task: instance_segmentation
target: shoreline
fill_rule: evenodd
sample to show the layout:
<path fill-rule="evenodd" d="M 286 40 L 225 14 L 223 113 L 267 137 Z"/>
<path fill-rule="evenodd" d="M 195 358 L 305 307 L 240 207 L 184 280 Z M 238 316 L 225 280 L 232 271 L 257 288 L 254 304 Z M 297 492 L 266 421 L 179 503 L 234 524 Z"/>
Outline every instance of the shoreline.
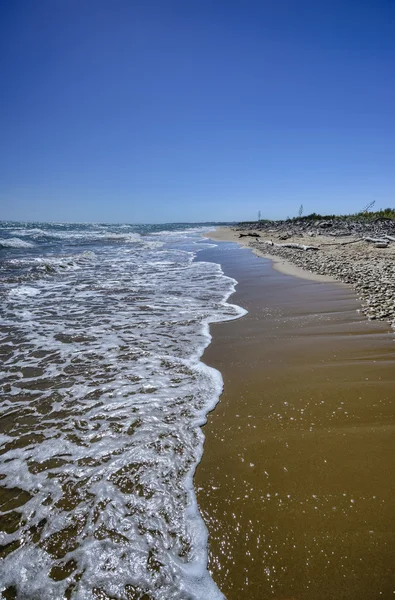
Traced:
<path fill-rule="evenodd" d="M 206 233 L 202 236 L 214 241 L 227 242 L 233 242 L 244 248 L 248 248 L 256 255 L 271 261 L 273 269 L 285 275 L 293 276 L 311 281 L 330 283 L 341 283 L 333 277 L 326 275 L 322 275 L 309 271 L 298 266 L 286 259 L 282 257 L 270 254 L 262 249 L 251 245 L 251 238 L 245 237 L 239 239 L 239 232 L 234 231 L 232 228 L 224 226 L 216 229 L 215 231 Z"/>
<path fill-rule="evenodd" d="M 395 330 L 395 244 L 384 248 L 377 247 L 353 236 L 342 238 L 342 242 L 335 242 L 333 237 L 322 235 L 309 239 L 308 245 L 316 251 L 296 249 L 285 246 L 279 241 L 286 238 L 287 244 L 301 244 L 300 234 L 292 236 L 281 231 L 271 233 L 260 230 L 237 230 L 233 227 L 221 227 L 212 232 L 208 232 L 206 236 L 215 241 L 231 241 L 250 249 L 259 256 L 269 259 L 273 262 L 273 268 L 285 274 L 303 278 L 307 280 L 349 285 L 361 303 L 361 312 L 370 320 L 386 321 Z"/>
<path fill-rule="evenodd" d="M 242 319 L 210 325 L 212 341 L 202 357 L 203 361 L 221 372 L 225 384 L 222 396 L 203 429 L 205 436 L 204 452 L 194 479 L 199 508 L 209 531 L 209 570 L 227 600 L 274 598 L 291 600 L 352 600 L 364 597 L 387 597 L 393 585 L 392 559 L 395 545 L 392 504 L 395 486 L 390 466 L 395 444 L 392 435 L 395 419 L 392 407 L 395 355 L 391 333 L 385 323 L 369 322 L 359 313 L 354 291 L 348 286 L 283 276 L 268 263 L 225 243 L 199 254 L 199 259 L 220 263 L 225 274 L 239 281 L 235 294 L 228 300 L 250 311 Z"/>

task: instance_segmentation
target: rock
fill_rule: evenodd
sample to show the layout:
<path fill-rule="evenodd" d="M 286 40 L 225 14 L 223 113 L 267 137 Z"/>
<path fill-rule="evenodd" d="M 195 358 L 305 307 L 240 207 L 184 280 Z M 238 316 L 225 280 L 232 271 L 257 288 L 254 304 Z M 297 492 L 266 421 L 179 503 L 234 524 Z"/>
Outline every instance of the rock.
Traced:
<path fill-rule="evenodd" d="M 266 242 L 265 252 L 284 258 L 308 271 L 331 276 L 338 280 L 352 285 L 364 305 L 361 311 L 370 319 L 386 319 L 393 323 L 395 330 L 395 254 L 395 221 L 383 219 L 370 221 L 365 218 L 354 218 L 349 217 L 322 220 L 290 219 L 286 221 L 252 223 L 239 225 L 242 236 L 246 236 L 251 229 L 260 230 L 261 240 L 251 241 L 251 245 L 262 250 L 262 242 Z M 303 234 L 315 239 L 316 248 L 320 247 L 320 252 L 299 252 L 303 244 L 294 244 Z M 276 238 L 286 242 L 269 245 L 267 240 Z M 377 249 L 387 249 L 385 253 L 374 251 Z M 350 241 L 341 239 L 350 236 L 354 239 Z M 370 245 L 363 242 L 369 237 Z M 330 238 L 330 243 L 325 237 Z M 291 243 L 287 243 L 288 238 Z"/>

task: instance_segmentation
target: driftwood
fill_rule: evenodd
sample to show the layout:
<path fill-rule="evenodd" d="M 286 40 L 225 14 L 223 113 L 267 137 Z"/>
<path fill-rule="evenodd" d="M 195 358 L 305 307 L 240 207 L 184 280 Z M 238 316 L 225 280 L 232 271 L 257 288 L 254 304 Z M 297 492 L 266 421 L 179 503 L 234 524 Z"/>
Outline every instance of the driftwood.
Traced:
<path fill-rule="evenodd" d="M 257 233 L 250 233 L 244 234 L 240 233 L 239 236 L 239 238 L 246 237 L 251 237 L 258 238 L 261 236 Z"/>
<path fill-rule="evenodd" d="M 279 244 L 274 242 L 270 240 L 268 241 L 262 240 L 260 241 L 271 246 L 283 248 L 288 248 L 304 250 L 304 251 L 311 250 L 317 251 L 319 248 L 316 246 L 310 246 L 302 244 L 292 243 Z"/>
<path fill-rule="evenodd" d="M 366 237 L 365 236 L 364 241 L 371 243 L 378 244 L 383 244 L 388 245 L 388 241 L 385 241 L 387 240 L 380 238 L 376 238 Z"/>
<path fill-rule="evenodd" d="M 369 237 L 363 238 L 358 238 L 358 239 L 346 242 L 331 243 L 325 244 L 321 244 L 324 246 L 331 246 L 338 245 L 342 246 L 351 244 L 359 242 L 365 241 L 369 243 L 374 243 L 377 247 L 387 247 L 389 242 L 387 241 L 394 241 L 395 243 L 395 237 L 394 237 L 386 235 L 382 239 L 378 239 Z M 382 244 L 379 246 L 377 246 L 377 244 Z"/>
<path fill-rule="evenodd" d="M 359 242 L 364 241 L 360 238 L 358 239 L 346 242 L 342 242 L 332 243 L 322 244 L 322 246 L 343 246 Z"/>
<path fill-rule="evenodd" d="M 376 248 L 387 248 L 390 241 L 395 241 L 395 237 L 386 235 L 381 238 L 374 238 L 370 237 L 360 238 L 345 242 L 338 242 L 322 244 L 319 246 L 311 246 L 303 244 L 293 243 L 276 243 L 271 240 L 260 240 L 260 242 L 275 247 L 297 249 L 307 251 L 309 250 L 318 251 L 320 246 L 343 246 L 360 242 L 366 242 L 374 244 Z M 240 237 L 246 236 L 257 237 L 261 237 L 257 234 L 240 234 Z M 286 239 L 285 236 L 279 238 L 282 239 Z"/>

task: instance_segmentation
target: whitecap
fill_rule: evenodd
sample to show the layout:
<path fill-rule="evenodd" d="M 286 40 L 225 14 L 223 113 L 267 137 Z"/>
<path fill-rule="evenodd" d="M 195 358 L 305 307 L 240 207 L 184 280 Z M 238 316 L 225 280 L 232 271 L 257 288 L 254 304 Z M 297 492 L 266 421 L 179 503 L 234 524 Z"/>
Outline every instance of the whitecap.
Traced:
<path fill-rule="evenodd" d="M 33 287 L 27 286 L 18 286 L 20 287 L 12 288 L 9 292 L 9 296 L 35 296 L 40 294 L 41 293 L 39 289 Z"/>
<path fill-rule="evenodd" d="M 15 234 L 19 236 L 35 237 L 39 237 L 47 235 L 47 232 L 41 229 L 37 228 L 24 229 L 20 228 L 17 228 L 13 230 L 10 230 L 10 232 Z"/>
<path fill-rule="evenodd" d="M 1 247 L 10 248 L 30 248 L 35 247 L 33 243 L 22 240 L 16 237 L 12 238 L 4 239 L 0 239 L 0 245 Z"/>

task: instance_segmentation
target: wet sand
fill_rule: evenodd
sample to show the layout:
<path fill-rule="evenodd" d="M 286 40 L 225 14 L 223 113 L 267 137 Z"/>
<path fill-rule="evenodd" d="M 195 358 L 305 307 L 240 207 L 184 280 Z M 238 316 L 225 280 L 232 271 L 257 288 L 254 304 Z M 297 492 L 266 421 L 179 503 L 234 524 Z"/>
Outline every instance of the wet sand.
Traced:
<path fill-rule="evenodd" d="M 200 253 L 199 260 L 213 260 L 222 264 L 225 274 L 239 280 L 237 291 L 229 300 L 248 309 L 249 315 L 237 321 L 211 325 L 213 340 L 202 359 L 222 372 L 225 391 L 203 430 L 206 436 L 203 459 L 197 470 L 195 480 L 199 505 L 209 531 L 210 572 L 228 600 L 250 599 L 305 600 L 370 600 L 395 597 L 395 464 L 395 415 L 393 401 L 395 393 L 395 338 L 385 323 L 369 322 L 357 311 L 358 305 L 351 289 L 341 284 L 315 282 L 278 273 L 269 262 L 233 244 L 221 243 L 217 247 Z"/>
<path fill-rule="evenodd" d="M 259 248 L 253 245 L 256 239 L 246 236 L 240 238 L 240 232 L 228 226 L 215 228 L 217 229 L 207 233 L 203 236 L 216 242 L 235 242 L 240 246 L 244 248 L 248 248 L 256 255 L 270 260 L 273 268 L 279 272 L 287 275 L 291 275 L 318 282 L 332 282 L 336 281 L 333 277 L 326 275 L 322 275 L 303 269 L 282 257 L 271 254 L 267 250 L 266 246 Z"/>

